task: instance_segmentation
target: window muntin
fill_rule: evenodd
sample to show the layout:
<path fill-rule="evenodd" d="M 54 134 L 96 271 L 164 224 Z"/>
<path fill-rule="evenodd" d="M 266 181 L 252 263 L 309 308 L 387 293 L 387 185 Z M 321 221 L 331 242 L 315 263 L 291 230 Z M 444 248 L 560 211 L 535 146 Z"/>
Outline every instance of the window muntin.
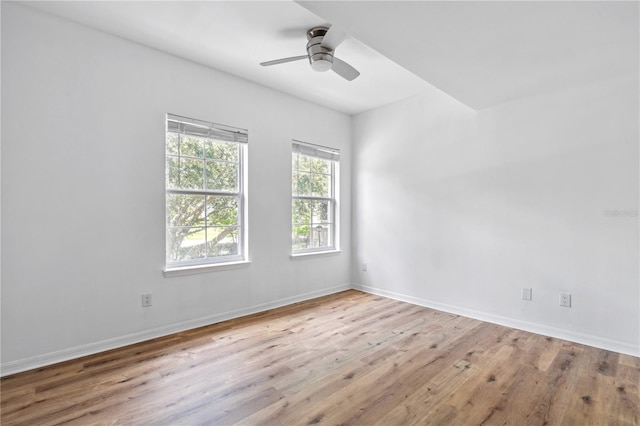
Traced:
<path fill-rule="evenodd" d="M 246 250 L 244 224 L 244 164 L 247 136 L 246 131 L 183 117 L 168 115 L 166 138 L 166 260 L 167 268 L 245 260 Z"/>
<path fill-rule="evenodd" d="M 295 141 L 293 145 L 292 162 L 292 253 L 298 253 L 327 251 L 336 250 L 337 226 L 337 198 L 336 194 L 337 174 L 339 163 L 339 154 L 337 150 L 299 142 Z"/>

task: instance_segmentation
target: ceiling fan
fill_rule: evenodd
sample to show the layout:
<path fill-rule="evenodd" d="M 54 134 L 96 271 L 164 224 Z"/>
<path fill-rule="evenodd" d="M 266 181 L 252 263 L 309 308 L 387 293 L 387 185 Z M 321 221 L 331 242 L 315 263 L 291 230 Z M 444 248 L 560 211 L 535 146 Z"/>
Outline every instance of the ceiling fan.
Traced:
<path fill-rule="evenodd" d="M 259 63 L 263 66 L 269 66 L 306 59 L 308 59 L 312 68 L 316 71 L 323 72 L 331 70 L 345 79 L 351 81 L 358 77 L 360 73 L 350 65 L 334 56 L 334 52 L 337 46 L 344 41 L 346 34 L 335 27 L 318 26 L 307 31 L 307 55 L 296 56 Z"/>

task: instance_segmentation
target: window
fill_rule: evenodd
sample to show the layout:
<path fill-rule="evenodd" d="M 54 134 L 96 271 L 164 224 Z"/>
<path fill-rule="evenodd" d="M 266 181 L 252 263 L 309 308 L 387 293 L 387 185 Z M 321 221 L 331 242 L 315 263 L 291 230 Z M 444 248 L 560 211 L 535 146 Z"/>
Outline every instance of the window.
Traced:
<path fill-rule="evenodd" d="M 244 168 L 248 138 L 247 131 L 193 119 L 168 114 L 166 134 L 166 261 L 167 269 L 179 267 L 245 260 L 246 246 L 245 213 L 245 177 Z"/>
<path fill-rule="evenodd" d="M 339 150 L 294 141 L 292 148 L 292 253 L 299 253 L 329 251 L 337 249 L 337 198 L 339 159 Z"/>

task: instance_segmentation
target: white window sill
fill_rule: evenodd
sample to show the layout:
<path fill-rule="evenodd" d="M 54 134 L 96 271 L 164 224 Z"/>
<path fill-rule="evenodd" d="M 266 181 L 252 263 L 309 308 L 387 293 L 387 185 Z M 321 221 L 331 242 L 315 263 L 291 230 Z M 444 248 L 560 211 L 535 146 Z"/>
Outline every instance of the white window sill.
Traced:
<path fill-rule="evenodd" d="M 166 278 L 180 276 L 204 273 L 218 271 L 243 268 L 250 266 L 251 261 L 237 261 L 235 262 L 230 262 L 213 264 L 197 265 L 165 269 L 163 273 Z"/>
<path fill-rule="evenodd" d="M 336 255 L 340 254 L 343 250 L 329 250 L 325 251 L 307 252 L 297 253 L 293 253 L 289 256 L 293 260 L 302 259 L 317 256 L 321 256 Z"/>

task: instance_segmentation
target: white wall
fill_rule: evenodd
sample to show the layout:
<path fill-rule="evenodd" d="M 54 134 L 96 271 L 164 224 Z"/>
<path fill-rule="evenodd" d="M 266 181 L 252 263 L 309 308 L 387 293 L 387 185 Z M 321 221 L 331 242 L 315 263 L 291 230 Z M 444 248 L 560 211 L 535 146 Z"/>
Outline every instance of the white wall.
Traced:
<path fill-rule="evenodd" d="M 356 116 L 353 123 L 354 141 L 354 283 L 367 291 L 549 335 L 636 355 L 640 354 L 639 252 L 638 248 L 639 140 L 638 75 L 631 75 L 505 104 L 476 113 L 435 89 L 420 96 Z M 573 307 L 559 307 L 559 292 L 571 292 Z M 533 301 L 521 301 L 521 288 L 533 288 Z M 368 272 L 361 272 L 361 263 L 367 262 Z M 617 210 L 618 217 L 608 216 L 608 210 Z"/>
<path fill-rule="evenodd" d="M 2 370 L 4 374 L 263 309 L 341 290 L 350 286 L 350 197 L 345 196 L 341 205 L 343 253 L 292 260 L 290 254 L 290 154 L 292 138 L 340 148 L 342 161 L 341 193 L 350 194 L 350 117 L 248 82 L 21 6 L 2 2 Z M 164 120 L 167 112 L 249 129 L 249 203 L 250 267 L 172 278 L 164 278 Z M 153 307 L 141 308 L 141 293 L 153 293 Z"/>

